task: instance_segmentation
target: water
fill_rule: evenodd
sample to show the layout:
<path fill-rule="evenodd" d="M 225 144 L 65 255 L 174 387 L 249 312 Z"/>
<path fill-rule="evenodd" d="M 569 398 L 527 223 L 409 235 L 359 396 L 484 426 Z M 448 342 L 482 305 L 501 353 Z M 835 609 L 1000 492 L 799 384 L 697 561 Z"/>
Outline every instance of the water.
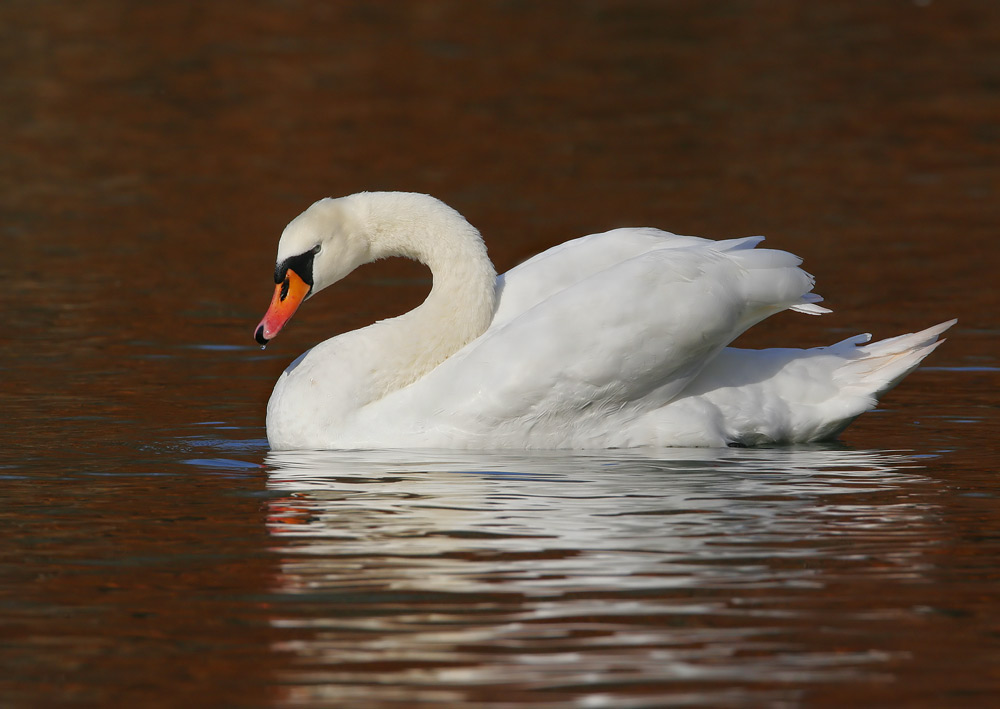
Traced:
<path fill-rule="evenodd" d="M 970 0 L 924 4 L 672 3 L 172 3 L 155 6 L 99 0 L 0 5 L 0 197 L 4 326 L 0 356 L 0 706 L 581 706 L 987 706 L 1000 700 L 997 348 L 996 226 L 1000 221 L 1000 6 Z M 265 352 L 251 338 L 269 298 L 275 242 L 283 224 L 314 199 L 365 189 L 426 190 L 448 201 L 480 227 L 500 270 L 566 237 L 625 224 L 648 224 L 716 238 L 765 233 L 769 244 L 803 255 L 833 316 L 778 315 L 742 340 L 746 346 L 812 346 L 868 330 L 881 337 L 961 318 L 926 364 L 832 446 L 751 450 L 664 450 L 534 455 L 431 452 L 268 453 L 262 425 L 267 393 L 283 367 L 315 340 L 413 308 L 428 290 L 427 274 L 406 262 L 375 264 L 309 303 Z"/>
<path fill-rule="evenodd" d="M 308 630 L 307 637 L 284 647 L 302 660 L 285 678 L 298 686 L 289 698 L 312 702 L 360 685 L 366 699 L 406 698 L 452 705 L 505 697 L 501 687 L 513 680 L 522 699 L 544 704 L 572 700 L 591 706 L 643 706 L 685 703 L 708 706 L 787 702 L 844 684 L 885 685 L 913 663 L 913 643 L 925 641 L 934 617 L 954 610 L 931 589 L 942 577 L 931 535 L 941 510 L 920 462 L 902 454 L 831 449 L 759 451 L 663 451 L 647 454 L 457 456 L 453 454 L 286 454 L 269 456 L 268 489 L 281 495 L 270 502 L 268 527 L 283 554 L 276 589 L 327 609 L 321 617 L 307 611 L 280 620 L 280 628 Z M 844 585 L 867 595 L 863 603 L 837 593 Z M 967 657 L 947 665 L 967 672 Z M 891 600 L 880 595 L 888 585 L 894 589 Z"/>

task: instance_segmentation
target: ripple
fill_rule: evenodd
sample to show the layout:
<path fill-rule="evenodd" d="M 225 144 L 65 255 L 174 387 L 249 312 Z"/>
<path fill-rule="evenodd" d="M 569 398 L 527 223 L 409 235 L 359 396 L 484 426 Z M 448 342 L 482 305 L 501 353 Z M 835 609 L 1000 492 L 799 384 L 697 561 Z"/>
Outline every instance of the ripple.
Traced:
<path fill-rule="evenodd" d="M 289 681 L 341 686 L 360 683 L 446 690 L 488 685 L 514 685 L 524 690 L 586 694 L 595 705 L 626 706 L 633 692 L 652 694 L 733 681 L 764 690 L 773 682 L 796 685 L 848 680 L 880 681 L 892 678 L 884 667 L 900 659 L 887 648 L 843 649 L 839 626 L 888 616 L 844 608 L 821 618 L 812 599 L 849 580 L 926 583 L 925 533 L 935 508 L 917 494 L 924 480 L 919 460 L 897 452 L 856 451 L 835 448 L 629 451 L 588 454 L 473 454 L 437 451 L 271 453 L 267 456 L 269 499 L 268 527 L 282 564 L 275 591 L 325 609 L 323 614 L 298 613 L 274 620 L 280 627 L 313 633 L 281 649 L 300 656 L 307 665 Z M 801 628 L 830 622 L 830 648 L 802 652 Z M 713 692 L 692 692 L 691 703 L 712 705 Z"/>

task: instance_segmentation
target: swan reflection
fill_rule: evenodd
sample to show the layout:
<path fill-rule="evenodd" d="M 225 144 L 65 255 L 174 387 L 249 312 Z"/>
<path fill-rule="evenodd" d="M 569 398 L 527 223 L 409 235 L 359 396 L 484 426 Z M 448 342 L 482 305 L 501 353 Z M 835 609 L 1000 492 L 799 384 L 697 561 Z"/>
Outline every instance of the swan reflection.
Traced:
<path fill-rule="evenodd" d="M 679 681 L 818 681 L 861 672 L 867 677 L 889 656 L 877 648 L 809 647 L 815 624 L 861 622 L 894 609 L 871 607 L 883 599 L 836 599 L 830 589 L 846 578 L 876 578 L 882 583 L 921 583 L 925 570 L 923 552 L 931 509 L 917 494 L 924 483 L 918 460 L 896 453 L 823 448 L 666 450 L 587 453 L 475 454 L 440 451 L 281 452 L 268 454 L 270 500 L 268 526 L 281 557 L 278 591 L 308 597 L 316 613 L 284 618 L 278 624 L 314 633 L 284 647 L 309 660 L 310 672 L 292 679 L 311 685 L 290 690 L 315 698 L 326 687 L 360 683 L 433 685 L 438 693 L 449 688 L 468 699 L 468 688 L 515 682 L 529 688 L 587 681 L 657 683 Z"/>

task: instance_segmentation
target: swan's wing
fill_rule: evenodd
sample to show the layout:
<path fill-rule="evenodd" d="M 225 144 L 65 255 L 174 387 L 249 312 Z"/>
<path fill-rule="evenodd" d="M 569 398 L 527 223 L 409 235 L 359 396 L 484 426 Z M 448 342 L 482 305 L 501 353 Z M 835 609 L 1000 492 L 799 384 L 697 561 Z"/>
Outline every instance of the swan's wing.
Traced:
<path fill-rule="evenodd" d="M 810 276 L 797 268 L 798 258 L 784 252 L 743 248 L 737 242 L 723 243 L 723 252 L 706 242 L 649 251 L 616 263 L 558 291 L 510 319 L 493 324 L 486 333 L 417 382 L 366 408 L 373 427 L 381 420 L 390 426 L 401 413 L 414 418 L 414 425 L 451 426 L 463 432 L 489 431 L 491 441 L 498 438 L 497 428 L 510 427 L 522 440 L 533 428 L 557 436 L 560 420 L 573 421 L 576 433 L 585 419 L 603 420 L 610 411 L 661 406 L 676 397 L 712 357 L 746 327 L 772 313 L 802 303 L 813 282 Z M 547 439 L 539 444 L 558 446 L 564 442 Z"/>
<path fill-rule="evenodd" d="M 764 239 L 758 236 L 717 242 L 698 237 L 676 235 L 656 228 L 620 228 L 567 241 L 537 255 L 498 277 L 498 304 L 493 323 L 500 324 L 508 322 L 554 294 L 614 265 L 656 249 L 670 249 L 688 247 L 710 247 L 717 251 L 726 251 L 752 247 Z"/>

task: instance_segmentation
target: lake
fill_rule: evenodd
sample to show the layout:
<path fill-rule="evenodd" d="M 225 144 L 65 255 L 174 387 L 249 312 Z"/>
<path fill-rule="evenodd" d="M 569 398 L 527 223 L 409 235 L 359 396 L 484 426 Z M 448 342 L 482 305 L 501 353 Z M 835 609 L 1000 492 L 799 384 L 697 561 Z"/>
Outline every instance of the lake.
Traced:
<path fill-rule="evenodd" d="M 0 344 L 0 706 L 702 707 L 989 706 L 1000 702 L 1000 530 L 997 233 L 1000 215 L 1000 5 L 976 0 L 823 3 L 600 0 L 593 2 L 131 2 L 54 0 L 0 4 L 0 197 L 4 331 Z M 278 375 L 299 353 L 325 337 L 404 312 L 421 302 L 431 284 L 427 271 L 400 259 L 368 266 L 302 307 L 291 326 L 263 352 L 251 337 L 270 297 L 276 242 L 284 224 L 317 198 L 379 188 L 429 192 L 455 207 L 481 230 L 500 271 L 568 238 L 630 224 L 716 238 L 766 234 L 767 245 L 800 254 L 834 314 L 818 318 L 783 312 L 740 338 L 741 347 L 817 346 L 865 331 L 884 338 L 959 317 L 945 344 L 835 444 L 757 449 L 475 453 L 448 451 L 269 452 L 263 430 L 265 402 Z"/>

